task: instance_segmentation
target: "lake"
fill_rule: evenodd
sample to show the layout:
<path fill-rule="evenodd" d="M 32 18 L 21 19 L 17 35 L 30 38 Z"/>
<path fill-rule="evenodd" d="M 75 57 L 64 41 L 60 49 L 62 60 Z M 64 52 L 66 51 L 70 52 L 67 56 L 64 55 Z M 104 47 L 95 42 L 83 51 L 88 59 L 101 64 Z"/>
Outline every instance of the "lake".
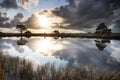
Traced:
<path fill-rule="evenodd" d="M 72 67 L 78 66 L 79 65 L 86 68 L 90 66 L 94 67 L 94 68 L 99 70 L 100 69 L 118 70 L 120 70 L 120 41 L 114 40 L 109 41 L 108 39 L 107 41 L 105 40 L 90 39 L 70 38 L 57 39 L 51 38 L 36 38 L 32 37 L 34 38 L 26 39 L 28 41 L 26 44 L 26 45 L 21 46 L 16 43 L 19 39 L 17 38 L 6 38 L 0 39 L 0 50 L 4 52 L 4 54 L 10 55 L 15 57 L 24 58 L 24 59 L 32 61 L 34 64 L 35 65 L 39 65 L 49 63 L 53 63 L 58 66 L 62 66 L 63 67 L 67 65 L 65 64 L 69 64 Z"/>

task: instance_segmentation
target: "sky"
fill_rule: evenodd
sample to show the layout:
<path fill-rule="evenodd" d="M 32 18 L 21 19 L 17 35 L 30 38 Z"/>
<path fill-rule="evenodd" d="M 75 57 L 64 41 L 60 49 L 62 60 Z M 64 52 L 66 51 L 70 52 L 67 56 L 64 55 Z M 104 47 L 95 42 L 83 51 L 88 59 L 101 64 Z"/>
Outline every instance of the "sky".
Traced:
<path fill-rule="evenodd" d="M 36 2 L 36 5 L 33 5 L 31 4 L 32 7 L 29 8 L 27 7 L 18 6 L 20 7 L 17 6 L 17 11 L 16 8 L 13 7 L 12 9 L 10 6 L 10 9 L 6 8 L 2 8 L 2 6 L 0 9 L 1 11 L 6 12 L 10 15 L 8 16 L 12 18 L 13 17 L 18 13 L 22 12 L 23 13 L 25 18 L 28 18 L 29 17 L 36 12 L 41 11 L 39 10 L 51 9 L 55 7 L 56 7 L 67 4 L 65 0 L 52 0 L 54 1 L 48 0 L 43 1 L 45 0 L 38 1 L 40 0 L 34 0 L 39 2 Z M 20 2 L 21 4 L 22 0 L 18 0 L 19 4 Z M 13 0 L 9 0 L 7 1 L 11 1 Z M 31 1 L 33 0 L 28 0 Z M 16 1 L 18 1 L 16 0 L 14 0 Z M 2 3 L 2 0 L 1 1 Z"/>
<path fill-rule="evenodd" d="M 120 25 L 119 22 L 119 16 L 120 12 L 119 7 L 119 0 L 90 0 L 92 1 L 84 0 L 33 0 L 35 1 L 29 0 L 1 0 L 0 3 L 0 11 L 1 11 L 0 15 L 2 16 L 1 18 L 1 26 L 0 27 L 14 27 L 18 24 L 24 24 L 30 28 L 45 28 L 46 25 L 44 25 L 45 23 L 45 21 L 49 21 L 48 25 L 52 26 L 52 28 L 59 28 L 79 30 L 83 30 L 93 32 L 99 24 L 103 22 L 104 23 L 109 27 L 112 28 L 112 31 L 117 33 L 120 32 L 120 28 L 118 26 Z M 6 13 L 7 16 L 4 16 L 3 13 Z M 44 22 L 40 22 L 40 20 L 44 21 Z M 39 20 L 36 19 L 39 18 Z M 43 17 L 45 19 L 42 19 Z M 2 23 L 6 23 L 4 24 L 2 24 Z M 44 24 L 40 24 L 43 23 L 44 23 Z M 46 18 L 47 16 L 47 20 Z M 41 17 L 42 15 L 42 18 Z"/>
<path fill-rule="evenodd" d="M 0 0 L 0 31 L 5 32 L 17 32 L 16 25 L 20 24 L 24 24 L 27 28 L 33 32 L 51 32 L 57 29 L 61 32 L 89 32 L 94 33 L 97 26 L 101 23 L 105 23 L 106 26 L 111 29 L 113 33 L 120 33 L 120 0 L 33 0 Z M 55 40 L 51 38 L 32 38 L 28 39 L 28 42 L 26 46 L 18 46 L 16 43 L 18 39 L 14 38 L 10 39 L 6 38 L 8 39 L 0 39 L 0 50 L 2 50 L 7 53 L 13 56 L 17 56 L 21 58 L 29 59 L 34 62 L 35 60 L 37 63 L 41 62 L 45 63 L 46 62 L 50 62 L 48 61 L 54 62 L 59 65 L 68 63 L 72 65 L 70 66 L 80 65 L 85 67 L 91 65 L 94 67 L 102 69 L 105 67 L 109 69 L 115 69 L 120 70 L 119 65 L 120 67 L 120 50 L 119 41 L 111 41 L 109 45 L 107 42 L 107 47 L 102 51 L 98 50 L 93 39 L 88 40 L 86 39 L 61 39 Z M 44 62 L 44 57 L 47 61 Z"/>

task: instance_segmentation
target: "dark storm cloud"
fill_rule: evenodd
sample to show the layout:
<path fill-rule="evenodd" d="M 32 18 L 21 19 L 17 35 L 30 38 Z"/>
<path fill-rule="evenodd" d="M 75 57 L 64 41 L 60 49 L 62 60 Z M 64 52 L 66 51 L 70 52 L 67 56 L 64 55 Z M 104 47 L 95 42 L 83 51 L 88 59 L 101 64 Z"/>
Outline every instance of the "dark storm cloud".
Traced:
<path fill-rule="evenodd" d="M 96 45 L 95 47 L 95 43 L 90 40 L 80 40 L 82 39 L 75 40 L 69 39 L 71 40 L 67 40 L 71 43 L 69 44 L 65 44 L 63 45 L 67 47 L 67 48 L 61 51 L 54 53 L 53 56 L 58 57 L 61 59 L 63 59 L 69 61 L 69 63 L 71 66 L 80 65 L 86 67 L 84 66 L 88 66 L 90 65 L 97 69 L 100 69 L 98 70 L 106 68 L 112 70 L 120 70 L 120 62 L 115 59 L 116 58 L 111 57 L 111 53 L 112 54 L 109 50 L 109 49 L 113 50 L 111 49 L 113 48 L 106 49 L 103 51 L 101 51 L 97 50 Z"/>
<path fill-rule="evenodd" d="M 120 0 L 109 0 L 110 4 L 112 5 L 113 9 L 117 9 L 120 8 Z"/>
<path fill-rule="evenodd" d="M 21 0 L 21 3 L 18 2 L 18 0 L 4 0 L 0 1 L 0 6 L 3 8 L 10 9 L 14 9 L 21 8 L 26 9 L 30 7 L 38 4 L 39 0 L 33 0 L 35 1 L 29 0 Z"/>
<path fill-rule="evenodd" d="M 16 27 L 16 25 L 22 24 L 30 28 L 40 28 L 38 24 L 38 20 L 36 19 L 38 19 L 34 14 L 30 15 L 32 16 L 30 17 L 26 20 L 24 20 L 24 16 L 23 13 L 18 13 L 12 18 L 14 19 L 10 19 L 7 15 L 7 12 L 5 17 L 5 15 L 2 15 L 4 14 L 0 12 L 0 27 L 3 28 L 7 28 Z"/>
<path fill-rule="evenodd" d="M 112 31 L 112 32 L 116 33 L 120 33 L 120 16 L 118 20 L 117 18 L 113 23 L 114 25 Z"/>
<path fill-rule="evenodd" d="M 3 0 L 0 4 L 0 6 L 7 9 L 14 8 L 16 8 L 14 9 L 18 8 L 18 4 L 17 0 Z"/>
<path fill-rule="evenodd" d="M 120 0 L 66 0 L 68 3 L 68 5 L 63 6 L 55 8 L 52 10 L 50 11 L 56 16 L 58 16 L 63 18 L 64 20 L 63 25 L 64 27 L 64 24 L 69 24 L 68 27 L 69 28 L 74 28 L 72 29 L 78 28 L 76 29 L 81 28 L 93 28 L 93 26 L 102 22 L 104 22 L 108 24 L 108 26 L 111 22 L 111 19 L 110 18 L 114 16 L 113 10 L 114 11 L 115 9 L 119 9 L 120 5 L 119 4 Z M 46 12 L 47 14 L 47 11 Z"/>

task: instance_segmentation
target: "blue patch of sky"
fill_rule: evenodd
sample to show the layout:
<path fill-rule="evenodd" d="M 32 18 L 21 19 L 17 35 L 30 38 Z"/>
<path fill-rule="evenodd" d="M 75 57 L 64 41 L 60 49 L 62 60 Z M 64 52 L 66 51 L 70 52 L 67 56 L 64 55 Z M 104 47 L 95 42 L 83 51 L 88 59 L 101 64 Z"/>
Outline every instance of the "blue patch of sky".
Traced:
<path fill-rule="evenodd" d="M 38 5 L 37 6 L 32 8 L 31 11 L 31 12 L 35 13 L 33 12 L 37 12 L 43 10 L 50 9 L 62 6 L 62 5 L 66 5 L 68 3 L 64 0 L 40 0 Z"/>
<path fill-rule="evenodd" d="M 7 12 L 10 18 L 12 18 L 18 13 L 23 13 L 25 18 L 27 19 L 28 18 L 34 13 L 42 10 L 51 9 L 57 7 L 59 7 L 63 5 L 66 5 L 68 3 L 64 0 L 40 0 L 38 5 L 33 7 L 32 5 L 32 8 L 29 10 L 25 10 L 21 8 L 15 9 L 5 9 L 0 7 L 0 12 Z M 17 1 L 20 3 L 23 1 L 19 0 Z"/>

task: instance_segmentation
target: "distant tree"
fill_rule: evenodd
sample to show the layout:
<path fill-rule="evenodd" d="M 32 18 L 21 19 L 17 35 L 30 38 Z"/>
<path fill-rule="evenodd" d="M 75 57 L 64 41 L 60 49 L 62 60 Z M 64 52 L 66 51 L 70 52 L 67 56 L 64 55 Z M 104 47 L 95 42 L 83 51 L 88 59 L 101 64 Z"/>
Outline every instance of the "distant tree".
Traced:
<path fill-rule="evenodd" d="M 60 32 L 57 30 L 53 31 L 55 34 L 59 34 Z"/>
<path fill-rule="evenodd" d="M 21 34 L 23 30 L 24 31 L 28 28 L 24 25 L 17 25 L 16 27 L 19 31 L 20 29 Z"/>
<path fill-rule="evenodd" d="M 112 33 L 110 28 L 109 30 L 106 25 L 104 24 L 106 23 L 100 23 L 98 27 L 96 28 L 96 32 L 94 33 L 99 34 L 108 34 Z"/>

